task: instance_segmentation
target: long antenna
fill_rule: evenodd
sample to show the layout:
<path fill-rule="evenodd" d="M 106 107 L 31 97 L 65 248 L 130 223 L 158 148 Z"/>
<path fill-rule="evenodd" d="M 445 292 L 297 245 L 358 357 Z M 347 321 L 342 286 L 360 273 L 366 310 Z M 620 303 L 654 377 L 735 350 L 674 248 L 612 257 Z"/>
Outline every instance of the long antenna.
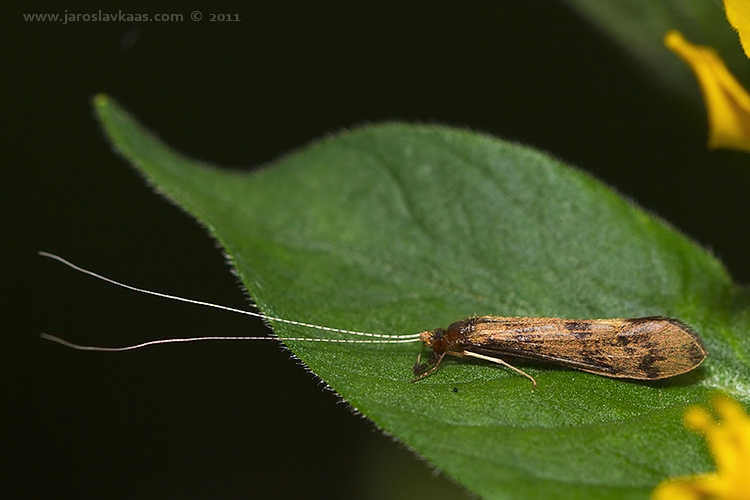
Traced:
<path fill-rule="evenodd" d="M 213 308 L 260 318 L 268 321 L 277 322 L 319 330 L 370 338 L 370 340 L 358 339 L 335 339 L 298 337 L 292 338 L 262 337 L 218 337 L 214 336 L 204 337 L 161 339 L 130 346 L 117 348 L 86 346 L 75 344 L 45 333 L 41 334 L 42 338 L 53 341 L 72 348 L 81 350 L 113 352 L 131 350 L 158 344 L 210 340 L 279 340 L 325 342 L 336 343 L 403 343 L 416 342 L 420 340 L 420 334 L 393 335 L 364 332 L 335 328 L 270 316 L 264 314 L 197 300 L 190 299 L 140 288 L 119 282 L 78 266 L 57 255 L 39 250 L 38 255 L 58 261 L 75 270 L 101 280 L 129 290 L 172 300 Z"/>
<path fill-rule="evenodd" d="M 112 352 L 119 352 L 133 350 L 155 345 L 163 344 L 189 342 L 225 340 L 231 341 L 250 340 L 295 341 L 337 343 L 364 344 L 385 344 L 412 343 L 418 340 L 413 338 L 391 339 L 337 339 L 302 337 L 274 337 L 268 336 L 264 337 L 254 336 L 214 336 L 160 339 L 122 347 L 104 347 L 83 345 L 70 342 L 56 336 L 45 333 L 41 333 L 40 337 L 73 349 L 85 351 Z"/>

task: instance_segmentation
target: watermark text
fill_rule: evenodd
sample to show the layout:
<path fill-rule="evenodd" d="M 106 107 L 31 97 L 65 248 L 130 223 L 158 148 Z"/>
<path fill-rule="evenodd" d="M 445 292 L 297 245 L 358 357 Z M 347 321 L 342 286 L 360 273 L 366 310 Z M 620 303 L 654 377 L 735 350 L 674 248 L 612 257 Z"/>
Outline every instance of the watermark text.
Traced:
<path fill-rule="evenodd" d="M 187 15 L 180 13 L 162 13 L 156 14 L 124 12 L 120 10 L 113 12 L 101 11 L 90 13 L 73 13 L 66 10 L 62 13 L 35 13 L 23 14 L 24 21 L 31 22 L 55 22 L 63 24 L 83 22 L 181 22 L 187 20 L 200 21 L 205 17 L 201 11 L 194 11 Z M 207 21 L 240 21 L 239 14 L 212 14 L 206 15 Z"/>

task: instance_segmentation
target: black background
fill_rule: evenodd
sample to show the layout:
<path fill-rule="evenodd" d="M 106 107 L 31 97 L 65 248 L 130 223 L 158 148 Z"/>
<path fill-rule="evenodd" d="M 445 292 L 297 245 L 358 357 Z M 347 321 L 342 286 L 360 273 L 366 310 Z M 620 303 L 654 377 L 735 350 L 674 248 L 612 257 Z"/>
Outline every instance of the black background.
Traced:
<path fill-rule="evenodd" d="M 221 498 L 268 497 L 343 498 L 450 497 L 459 491 L 347 408 L 276 345 L 269 343 L 204 343 L 164 346 L 123 354 L 81 353 L 38 339 L 43 330 L 83 343 L 117 345 L 177 335 L 249 335 L 265 331 L 259 321 L 130 293 L 89 278 L 34 255 L 39 249 L 58 253 L 82 265 L 131 284 L 241 308 L 246 303 L 215 244 L 196 223 L 150 190 L 130 167 L 112 152 L 93 116 L 90 101 L 97 92 L 108 92 L 178 151 L 223 165 L 256 167 L 332 131 L 356 124 L 394 119 L 465 126 L 538 147 L 588 171 L 667 220 L 716 253 L 740 282 L 748 281 L 747 249 L 748 177 L 738 153 L 706 152 L 702 112 L 667 97 L 626 56 L 558 2 L 530 0 L 519 2 L 378 2 L 368 6 L 340 2 L 249 2 L 214 6 L 155 2 L 140 7 L 111 4 L 28 6 L 3 14 L 3 70 L 2 283 L 0 497 L 97 498 Z M 61 13 L 68 12 L 182 13 L 184 21 L 164 23 L 102 22 L 24 22 L 22 13 Z M 210 14 L 237 14 L 240 22 L 210 22 Z M 202 11 L 201 22 L 190 21 L 191 11 Z"/>

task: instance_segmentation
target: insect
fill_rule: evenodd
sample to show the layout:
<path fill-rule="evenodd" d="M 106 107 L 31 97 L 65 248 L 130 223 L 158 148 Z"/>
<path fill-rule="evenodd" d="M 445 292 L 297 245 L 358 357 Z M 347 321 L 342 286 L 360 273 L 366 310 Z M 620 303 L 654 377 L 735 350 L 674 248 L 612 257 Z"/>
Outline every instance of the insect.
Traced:
<path fill-rule="evenodd" d="M 453 323 L 446 329 L 440 328 L 420 334 L 420 339 L 433 350 L 428 363 L 420 363 L 419 358 L 414 368 L 415 381 L 430 375 L 437 370 L 446 355 L 480 359 L 501 364 L 529 378 L 536 387 L 536 381 L 531 376 L 503 360 L 503 356 L 523 358 L 556 364 L 608 377 L 644 380 L 656 380 L 676 376 L 698 368 L 708 354 L 700 337 L 688 326 L 678 320 L 661 317 L 649 317 L 626 319 L 575 320 L 556 318 L 532 318 L 483 316 L 470 318 Z"/>
<path fill-rule="evenodd" d="M 505 361 L 503 357 L 523 358 L 560 365 L 608 377 L 642 380 L 658 380 L 683 374 L 700 366 L 708 354 L 700 337 L 688 326 L 678 320 L 661 317 L 648 317 L 628 319 L 570 319 L 480 316 L 455 322 L 446 329 L 440 328 L 415 334 L 391 335 L 340 329 L 269 316 L 263 314 L 175 296 L 138 288 L 105 277 L 75 265 L 59 256 L 45 252 L 38 252 L 42 256 L 56 260 L 78 271 L 124 288 L 156 296 L 258 317 L 266 320 L 358 337 L 354 339 L 344 339 L 300 337 L 285 338 L 269 337 L 214 336 L 161 339 L 123 347 L 103 347 L 78 345 L 45 333 L 41 337 L 78 350 L 114 352 L 132 350 L 158 344 L 212 340 L 277 340 L 365 344 L 393 344 L 422 342 L 432 350 L 429 360 L 423 364 L 419 355 L 413 369 L 415 382 L 429 376 L 439 368 L 446 355 L 484 360 L 503 365 L 526 377 L 536 386 L 537 382 L 532 376 Z"/>

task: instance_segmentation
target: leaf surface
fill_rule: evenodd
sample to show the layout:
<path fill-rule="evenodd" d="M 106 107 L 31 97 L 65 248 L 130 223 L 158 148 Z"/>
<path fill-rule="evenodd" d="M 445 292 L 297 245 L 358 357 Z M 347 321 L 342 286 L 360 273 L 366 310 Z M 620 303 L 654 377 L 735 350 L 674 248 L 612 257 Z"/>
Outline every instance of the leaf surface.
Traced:
<path fill-rule="evenodd" d="M 700 369 L 672 380 L 648 383 L 615 380 L 548 365 L 522 365 L 540 383 L 537 389 L 516 373 L 488 362 L 448 359 L 436 374 L 413 384 L 411 368 L 422 348 L 419 344 L 380 345 L 289 342 L 288 347 L 350 405 L 472 491 L 485 498 L 644 498 L 663 477 L 710 470 L 713 466 L 701 438 L 685 430 L 681 422 L 686 404 L 705 403 L 711 390 L 722 389 L 748 402 L 748 304 L 716 259 L 668 225 L 625 200 L 589 176 L 537 151 L 480 134 L 452 128 L 391 123 L 346 131 L 309 146 L 259 171 L 227 170 L 187 158 L 164 145 L 108 97 L 99 95 L 94 103 L 104 128 L 118 150 L 159 190 L 199 220 L 226 250 L 250 295 L 265 314 L 333 327 L 389 334 L 406 334 L 435 329 L 472 315 L 541 316 L 576 318 L 670 316 L 692 325 L 703 337 L 711 355 Z M 273 323 L 278 336 L 322 336 L 320 331 Z"/>

